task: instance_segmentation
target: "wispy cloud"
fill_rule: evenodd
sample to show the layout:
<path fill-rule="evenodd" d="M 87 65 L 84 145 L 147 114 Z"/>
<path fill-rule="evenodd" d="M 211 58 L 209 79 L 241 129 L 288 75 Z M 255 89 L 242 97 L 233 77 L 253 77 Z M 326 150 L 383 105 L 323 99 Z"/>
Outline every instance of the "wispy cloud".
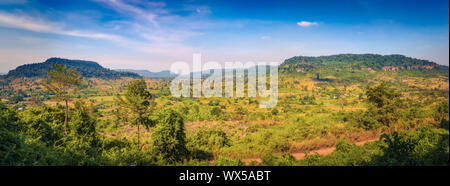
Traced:
<path fill-rule="evenodd" d="M 262 40 L 266 40 L 271 39 L 271 36 L 262 36 L 261 38 Z"/>
<path fill-rule="evenodd" d="M 184 44 L 184 41 L 195 36 L 202 35 L 202 33 L 196 30 L 199 19 L 197 16 L 210 14 L 211 10 L 205 6 L 186 6 L 182 7 L 178 10 L 168 8 L 164 2 L 149 2 L 138 0 L 131 1 L 115 0 L 93 0 L 115 11 L 126 18 L 126 20 L 118 22 L 113 20 L 114 28 L 119 28 L 119 31 L 123 31 L 129 33 L 135 37 L 139 37 L 142 42 L 132 42 L 131 46 L 134 46 L 136 50 L 147 53 L 174 56 L 175 55 L 186 54 L 195 50 L 191 46 Z M 191 12 L 186 16 L 180 16 L 172 13 L 173 11 L 182 11 Z"/>
<path fill-rule="evenodd" d="M 212 13 L 211 9 L 207 6 L 198 6 L 190 5 L 186 5 L 183 10 L 188 11 L 201 15 L 208 15 Z"/>
<path fill-rule="evenodd" d="M 32 18 L 25 16 L 19 16 L 0 12 L 0 25 L 7 27 L 14 28 L 24 29 L 26 30 L 38 32 L 45 32 L 49 33 L 51 32 L 55 32 L 55 27 L 49 24 L 39 20 L 33 20 Z"/>
<path fill-rule="evenodd" d="M 172 30 L 160 28 L 153 28 L 151 29 L 142 25 L 146 24 L 133 23 L 132 29 L 136 33 L 141 33 L 135 35 L 140 37 L 143 39 L 130 38 L 119 35 L 96 32 L 92 32 L 88 30 L 72 29 L 65 29 L 63 23 L 55 22 L 34 18 L 30 16 L 22 14 L 19 15 L 2 12 L 0 12 L 0 26 L 11 28 L 20 29 L 34 32 L 50 34 L 54 34 L 92 39 L 99 39 L 112 42 L 116 45 L 121 47 L 125 47 L 133 50 L 150 54 L 163 55 L 186 54 L 186 55 L 194 50 L 190 47 L 182 44 L 183 39 L 196 35 L 197 33 L 188 31 Z M 131 28 L 125 27 L 118 32 L 120 32 Z"/>
<path fill-rule="evenodd" d="M 22 29 L 35 32 L 54 34 L 64 35 L 71 36 L 88 38 L 95 39 L 101 39 L 113 41 L 121 41 L 124 39 L 117 35 L 108 34 L 102 33 L 90 32 L 74 30 L 66 30 L 62 28 L 62 24 L 50 22 L 33 18 L 25 15 L 16 15 L 0 12 L 0 26 L 12 28 Z"/>
<path fill-rule="evenodd" d="M 0 0 L 0 5 L 11 4 L 23 4 L 27 3 L 27 0 Z"/>
<path fill-rule="evenodd" d="M 196 49 L 192 46 L 185 42 L 193 37 L 203 35 L 202 31 L 206 29 L 238 27 L 242 25 L 243 21 L 236 21 L 232 22 L 221 20 L 210 20 L 207 16 L 211 14 L 211 10 L 208 6 L 198 5 L 189 5 L 185 4 L 178 7 L 167 7 L 166 2 L 151 2 L 140 0 L 92 0 L 105 8 L 110 9 L 116 12 L 117 16 L 113 19 L 101 22 L 101 16 L 96 19 L 84 19 L 77 25 L 64 20 L 69 20 L 74 18 L 64 18 L 52 19 L 55 13 L 68 16 L 68 12 L 50 12 L 42 18 L 44 16 L 37 16 L 31 13 L 8 11 L 0 11 L 0 26 L 25 30 L 42 33 L 55 34 L 93 39 L 98 39 L 110 41 L 116 46 L 128 49 L 134 52 L 165 56 L 179 56 L 183 55 L 188 56 Z M 83 16 L 82 13 L 76 11 L 69 14 L 73 16 Z M 78 26 L 78 25 L 96 25 L 92 27 Z"/>
<path fill-rule="evenodd" d="M 146 3 L 139 1 L 133 1 L 136 5 L 126 3 L 126 2 L 119 0 L 93 0 L 95 1 L 103 4 L 113 9 L 119 13 L 125 14 L 128 15 L 133 16 L 142 20 L 147 21 L 155 25 L 156 26 L 158 26 L 158 24 L 155 20 L 156 16 L 157 18 L 157 13 L 162 13 L 166 12 L 160 8 L 165 7 L 165 3 L 147 2 Z M 145 10 L 137 6 L 138 5 L 144 6 Z"/>
<path fill-rule="evenodd" d="M 301 27 L 305 27 L 316 26 L 319 24 L 317 22 L 313 22 L 303 21 L 299 21 L 301 22 L 297 22 L 297 25 Z"/>

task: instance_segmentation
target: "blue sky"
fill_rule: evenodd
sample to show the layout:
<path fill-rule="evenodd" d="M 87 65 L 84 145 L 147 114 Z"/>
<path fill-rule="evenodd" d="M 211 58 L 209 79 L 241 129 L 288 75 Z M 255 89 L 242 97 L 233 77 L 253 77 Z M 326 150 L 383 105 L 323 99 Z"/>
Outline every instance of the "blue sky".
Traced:
<path fill-rule="evenodd" d="M 414 1 L 355 0 L 331 1 L 316 1 L 210 0 L 149 1 L 139 0 L 92 0 L 88 1 L 30 0 L 0 0 L 0 72 L 5 72 L 23 64 L 43 61 L 50 57 L 93 60 L 108 68 L 123 68 L 144 69 L 155 71 L 169 69 L 171 63 L 178 61 L 192 62 L 192 53 L 201 53 L 204 61 L 216 61 L 222 63 L 230 61 L 281 62 L 287 58 L 298 55 L 316 56 L 343 53 L 362 53 L 399 54 L 433 61 L 445 65 L 449 65 L 449 0 Z"/>

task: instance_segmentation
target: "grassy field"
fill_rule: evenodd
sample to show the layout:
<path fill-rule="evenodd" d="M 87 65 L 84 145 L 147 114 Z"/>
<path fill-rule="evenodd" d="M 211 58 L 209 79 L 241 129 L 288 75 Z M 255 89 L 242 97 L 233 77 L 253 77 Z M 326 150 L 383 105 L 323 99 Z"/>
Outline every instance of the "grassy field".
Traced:
<path fill-rule="evenodd" d="M 448 76 L 420 77 L 405 73 L 381 72 L 357 72 L 352 76 L 347 73 L 338 73 L 327 72 L 318 80 L 314 74 L 304 73 L 279 73 L 279 97 L 277 106 L 271 109 L 259 108 L 259 98 L 230 98 L 222 97 L 176 98 L 171 96 L 168 88 L 170 80 L 162 79 L 145 79 L 149 91 L 156 97 L 155 105 L 152 109 L 155 113 L 160 110 L 170 108 L 180 113 L 184 121 L 188 148 L 199 149 L 209 153 L 204 163 L 241 160 L 248 163 L 252 160 L 259 160 L 252 163 L 261 162 L 269 154 L 282 157 L 283 154 L 303 154 L 328 149 L 334 149 L 341 140 L 350 143 L 359 143 L 376 140 L 384 133 L 390 134 L 396 131 L 404 131 L 411 130 L 419 126 L 430 124 L 437 127 L 441 121 L 435 121 L 433 113 L 436 107 L 442 102 L 448 102 Z M 79 91 L 77 100 L 81 100 L 90 107 L 97 121 L 97 130 L 99 134 L 107 139 L 124 139 L 137 142 L 137 128 L 124 118 L 128 113 L 116 104 L 118 96 L 123 96 L 127 84 L 134 79 L 130 78 L 111 80 L 92 78 L 86 81 L 83 89 Z M 367 87 L 385 82 L 396 88 L 402 95 L 401 99 L 408 103 L 408 107 L 402 108 L 403 116 L 390 125 L 371 129 L 362 128 L 355 119 L 369 108 L 366 96 Z M 28 79 L 11 81 L 8 87 L 17 91 L 21 91 L 29 95 L 17 104 L 27 108 L 36 106 L 34 93 L 43 88 L 39 86 L 39 79 Z M 143 149 L 152 149 L 151 138 L 153 130 L 150 128 L 146 130 L 141 130 L 140 139 Z M 54 105 L 63 104 L 48 97 L 39 104 Z M 363 77 L 364 81 L 348 81 L 356 77 Z M 207 143 L 199 146 L 198 143 Z M 75 106 L 71 101 L 70 106 Z M 210 135 L 205 137 L 205 133 Z"/>

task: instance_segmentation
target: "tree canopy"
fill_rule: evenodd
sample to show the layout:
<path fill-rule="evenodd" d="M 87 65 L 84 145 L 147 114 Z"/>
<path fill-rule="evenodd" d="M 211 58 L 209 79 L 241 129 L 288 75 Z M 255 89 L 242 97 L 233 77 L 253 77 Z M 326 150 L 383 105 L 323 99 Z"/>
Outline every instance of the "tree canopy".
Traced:
<path fill-rule="evenodd" d="M 13 70 L 9 71 L 9 73 L 5 76 L 8 78 L 33 77 L 46 77 L 47 71 L 51 69 L 53 64 L 59 64 L 67 66 L 69 68 L 76 67 L 77 69 L 84 77 L 89 78 L 94 77 L 106 79 L 114 79 L 124 77 L 130 77 L 137 78 L 141 77 L 138 74 L 130 72 L 119 72 L 104 68 L 96 62 L 79 60 L 73 60 L 58 58 L 50 58 L 45 61 L 46 62 L 29 64 L 22 65 Z"/>

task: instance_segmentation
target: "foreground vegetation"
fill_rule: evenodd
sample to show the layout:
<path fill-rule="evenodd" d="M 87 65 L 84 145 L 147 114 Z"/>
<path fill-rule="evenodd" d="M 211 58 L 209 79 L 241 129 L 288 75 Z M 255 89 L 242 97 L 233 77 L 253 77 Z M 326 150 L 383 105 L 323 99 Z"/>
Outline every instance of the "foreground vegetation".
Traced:
<path fill-rule="evenodd" d="M 200 129 L 193 135 L 186 137 L 184 130 L 184 124 L 181 115 L 172 109 L 161 110 L 158 114 L 157 121 L 158 125 L 151 135 L 151 142 L 148 147 L 141 150 L 135 146 L 135 141 L 122 138 L 108 138 L 98 134 L 96 127 L 97 121 L 92 115 L 92 111 L 81 102 L 77 102 L 71 110 L 70 132 L 66 136 L 64 128 L 64 106 L 43 106 L 32 108 L 24 112 L 19 113 L 1 104 L 0 109 L 0 140 L 2 144 L 0 154 L 0 164 L 5 165 L 244 165 L 241 159 L 219 156 L 212 164 L 210 160 L 213 152 L 218 149 L 230 147 L 231 142 L 223 131 L 216 129 Z M 425 125 L 409 131 L 400 131 L 382 135 L 380 140 L 368 143 L 363 146 L 357 146 L 345 140 L 341 140 L 336 143 L 336 151 L 326 156 L 310 153 L 302 160 L 297 160 L 288 153 L 281 156 L 268 153 L 263 157 L 261 163 L 251 162 L 250 165 L 404 165 L 448 165 L 449 149 L 449 143 L 448 120 L 442 120 L 440 126 Z"/>
<path fill-rule="evenodd" d="M 449 149 L 449 121 L 448 74 L 428 69 L 385 71 L 373 67 L 376 71 L 360 70 L 361 66 L 347 69 L 344 62 L 339 70 L 323 70 L 313 64 L 311 69 L 304 71 L 292 58 L 282 66 L 283 72 L 279 74 L 279 98 L 277 107 L 270 109 L 258 108 L 258 98 L 174 98 L 169 95 L 167 79 L 137 79 L 127 78 L 111 79 L 85 78 L 75 91 L 69 90 L 60 95 L 42 86 L 43 81 L 39 78 L 9 79 L 4 81 L 2 92 L 3 98 L 0 107 L 0 165 L 7 165 L 346 165 L 448 165 Z M 316 150 L 334 147 L 335 151 L 328 154 L 318 154 Z M 334 57 L 334 61 L 318 64 L 323 65 L 333 65 L 341 59 Z M 431 65 L 427 62 L 413 61 L 414 65 Z M 298 153 L 307 154 L 300 159 Z M 363 145 L 361 141 L 371 141 Z M 357 58 L 350 65 L 361 59 Z"/>

